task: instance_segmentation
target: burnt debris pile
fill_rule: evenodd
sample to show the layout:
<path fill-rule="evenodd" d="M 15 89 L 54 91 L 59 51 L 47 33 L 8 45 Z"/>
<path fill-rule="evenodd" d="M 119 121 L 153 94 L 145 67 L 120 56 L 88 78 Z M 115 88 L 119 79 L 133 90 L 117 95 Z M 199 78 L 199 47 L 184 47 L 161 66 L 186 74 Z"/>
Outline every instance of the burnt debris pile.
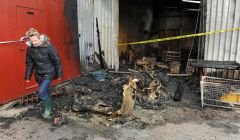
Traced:
<path fill-rule="evenodd" d="M 84 112 L 89 111 L 97 113 L 108 114 L 112 112 L 115 112 L 120 109 L 122 104 L 124 91 L 123 90 L 124 85 L 128 84 L 129 80 L 129 74 L 112 74 L 110 73 L 104 81 L 95 80 L 90 76 L 83 76 L 71 82 L 74 86 L 75 89 L 73 94 L 68 94 L 72 97 L 71 110 L 79 112 Z M 133 92 L 134 92 L 133 96 L 133 100 L 135 100 L 135 106 L 146 109 L 162 109 L 166 106 L 167 102 L 175 100 L 176 101 L 181 101 L 181 96 L 182 88 L 180 82 L 174 80 L 170 78 L 164 73 L 160 71 L 150 71 L 142 70 L 140 71 L 134 71 L 134 77 L 138 80 L 137 84 L 137 88 Z"/>

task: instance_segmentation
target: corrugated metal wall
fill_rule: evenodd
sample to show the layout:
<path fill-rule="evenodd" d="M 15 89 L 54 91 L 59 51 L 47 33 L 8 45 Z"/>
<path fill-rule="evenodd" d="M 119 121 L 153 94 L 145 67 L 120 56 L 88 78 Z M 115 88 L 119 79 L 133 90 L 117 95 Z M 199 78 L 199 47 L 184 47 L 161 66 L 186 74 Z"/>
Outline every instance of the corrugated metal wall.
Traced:
<path fill-rule="evenodd" d="M 223 29 L 229 29 L 233 28 L 240 27 L 240 1 L 238 0 L 207 0 L 207 11 L 206 28 L 206 32 L 211 31 Z M 204 59 L 207 60 L 231 61 L 235 61 L 240 62 L 240 45 L 239 41 L 240 41 L 239 31 L 232 31 L 234 32 L 229 32 L 207 36 L 205 42 L 205 52 Z"/>
<path fill-rule="evenodd" d="M 82 70 L 87 70 L 84 68 L 87 68 L 91 60 L 94 56 L 95 47 L 94 46 L 94 5 L 93 6 L 94 0 L 78 0 L 78 23 L 79 42 L 80 61 L 82 68 Z"/>
<path fill-rule="evenodd" d="M 80 56 L 80 60 L 83 70 L 87 70 L 91 62 L 95 57 L 94 52 L 98 53 L 98 41 L 96 27 L 96 18 L 98 18 L 98 23 L 99 27 L 102 50 L 104 53 L 104 58 L 109 68 L 118 70 L 119 66 L 119 59 L 117 47 L 118 37 L 118 19 L 119 11 L 118 0 L 78 0 L 78 14 L 79 34 Z"/>
<path fill-rule="evenodd" d="M 204 0 L 202 1 L 206 3 L 206 32 L 211 31 L 225 29 L 229 29 L 233 28 L 240 27 L 240 1 L 238 0 Z M 230 61 L 235 61 L 240 62 L 240 45 L 239 41 L 240 41 L 239 31 L 234 31 L 230 32 L 226 32 L 224 33 L 207 36 L 206 35 L 205 42 L 205 47 L 204 59 L 207 60 Z M 204 70 L 204 75 L 216 76 L 219 77 L 239 79 L 240 77 L 239 73 L 240 74 L 239 70 L 223 70 L 209 69 L 209 68 Z"/>
<path fill-rule="evenodd" d="M 145 7 L 141 5 L 133 4 L 135 5 L 129 5 L 123 1 L 121 1 L 120 4 L 120 14 L 119 29 L 120 27 L 119 34 L 119 42 L 122 43 L 139 41 L 149 39 L 147 34 L 143 34 L 145 30 L 149 31 L 150 30 L 149 25 L 150 21 L 152 23 L 151 19 L 152 13 L 152 8 L 150 7 Z M 127 50 L 127 46 L 119 46 L 119 53 L 123 53 Z M 137 46 L 143 46 L 141 45 L 134 45 L 134 47 Z"/>
<path fill-rule="evenodd" d="M 155 16 L 154 17 L 154 21 L 153 28 L 152 30 L 156 32 L 160 32 L 158 37 L 158 38 L 162 38 L 181 35 L 193 34 L 197 25 L 197 15 L 198 15 L 197 11 L 187 11 L 183 9 L 182 12 L 180 8 L 173 9 L 167 8 L 162 8 L 162 9 L 154 11 Z M 186 38 L 188 39 L 183 39 L 179 40 L 167 41 L 171 44 L 177 44 L 181 45 L 181 48 L 184 49 L 189 49 L 192 47 L 193 43 L 193 38 Z M 166 42 L 159 42 L 158 45 L 163 47 L 164 45 L 167 46 Z M 165 34 L 161 33 L 161 32 L 165 30 L 166 32 Z M 172 47 L 178 47 L 176 46 L 169 46 Z"/>

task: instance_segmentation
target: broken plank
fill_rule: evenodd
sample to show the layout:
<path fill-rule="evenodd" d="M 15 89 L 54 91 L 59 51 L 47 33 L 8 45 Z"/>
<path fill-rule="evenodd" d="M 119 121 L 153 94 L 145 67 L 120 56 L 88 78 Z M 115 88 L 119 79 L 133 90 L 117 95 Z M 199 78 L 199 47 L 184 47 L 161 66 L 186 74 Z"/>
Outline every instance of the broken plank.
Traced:
<path fill-rule="evenodd" d="M 224 65 L 238 65 L 240 64 L 235 61 L 219 61 L 209 60 L 205 60 L 191 59 L 191 62 L 194 63 L 201 63 L 210 64 L 214 64 L 212 63 L 219 65 L 223 64 Z"/>
<path fill-rule="evenodd" d="M 130 74 L 132 72 L 128 72 L 118 71 L 109 71 L 109 73 L 124 74 Z"/>
<path fill-rule="evenodd" d="M 191 65 L 196 67 L 207 68 L 225 69 L 234 70 L 239 69 L 240 65 L 240 64 L 235 61 L 216 61 L 204 60 L 200 60 L 192 59 L 191 61 Z"/>
<path fill-rule="evenodd" d="M 174 74 L 168 73 L 167 76 L 174 76 L 178 77 L 176 76 L 180 77 L 183 76 L 181 77 L 186 77 L 192 75 L 190 74 Z"/>

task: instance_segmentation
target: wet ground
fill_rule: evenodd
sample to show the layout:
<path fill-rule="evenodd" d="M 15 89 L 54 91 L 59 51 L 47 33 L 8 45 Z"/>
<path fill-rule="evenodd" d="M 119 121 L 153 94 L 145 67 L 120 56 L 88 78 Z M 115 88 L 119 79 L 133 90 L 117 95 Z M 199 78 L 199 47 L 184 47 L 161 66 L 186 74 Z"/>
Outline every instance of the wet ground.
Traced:
<path fill-rule="evenodd" d="M 116 116 L 112 117 L 107 113 L 116 111 L 121 108 L 122 94 L 122 87 L 128 80 L 127 75 L 119 74 L 113 74 L 109 75 L 108 79 L 104 81 L 93 80 L 90 76 L 84 76 L 71 82 L 69 87 L 65 94 L 53 99 L 53 116 L 61 118 L 60 123 L 53 125 L 52 121 L 43 120 L 41 117 L 42 108 L 40 103 L 24 106 L 18 106 L 14 109 L 28 108 L 28 111 L 17 116 L 8 118 L 4 117 L 0 117 L 0 139 L 49 139 L 64 140 L 73 139 L 88 140 L 111 139 L 115 140 L 122 139 L 142 139 L 151 139 L 155 140 L 162 139 L 177 140 L 188 139 L 210 139 L 234 140 L 240 139 L 240 112 L 235 110 L 207 107 L 201 108 L 199 85 L 198 79 L 193 77 L 189 78 L 172 78 L 157 72 L 154 78 L 158 77 L 165 86 L 167 91 L 163 92 L 164 96 L 159 95 L 159 98 L 152 100 L 147 100 L 144 93 L 138 93 L 142 95 L 141 99 L 136 97 L 136 101 L 133 116 L 125 118 Z M 152 81 L 151 74 L 147 73 L 140 75 L 142 89 Z M 181 93 L 182 97 L 179 102 L 172 101 L 176 91 Z"/>

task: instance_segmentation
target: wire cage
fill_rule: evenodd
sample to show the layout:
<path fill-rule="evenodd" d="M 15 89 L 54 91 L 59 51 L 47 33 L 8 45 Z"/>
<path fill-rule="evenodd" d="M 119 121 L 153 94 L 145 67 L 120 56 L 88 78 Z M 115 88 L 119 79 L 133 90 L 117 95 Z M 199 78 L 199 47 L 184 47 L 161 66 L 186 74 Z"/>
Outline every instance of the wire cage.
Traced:
<path fill-rule="evenodd" d="M 207 106 L 221 107 L 224 108 L 240 109 L 240 80 L 227 79 L 214 77 L 204 76 L 202 76 L 202 80 L 200 81 L 201 89 L 201 99 L 202 107 Z"/>

